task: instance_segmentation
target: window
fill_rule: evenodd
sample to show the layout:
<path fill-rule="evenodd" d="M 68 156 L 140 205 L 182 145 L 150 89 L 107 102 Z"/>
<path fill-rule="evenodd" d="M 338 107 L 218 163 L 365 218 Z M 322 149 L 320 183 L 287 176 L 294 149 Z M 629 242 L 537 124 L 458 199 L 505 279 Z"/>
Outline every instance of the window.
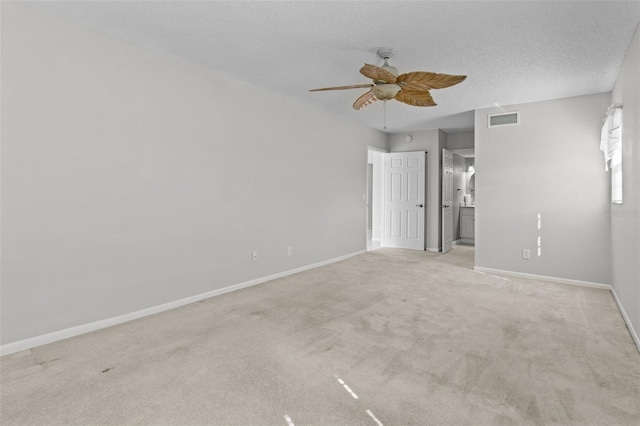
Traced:
<path fill-rule="evenodd" d="M 612 197 L 611 202 L 615 204 L 622 204 L 622 165 L 621 158 L 622 154 L 621 150 L 617 150 L 614 154 L 614 158 L 612 159 L 612 163 L 617 162 L 615 166 L 612 166 L 611 172 L 612 184 Z"/>
<path fill-rule="evenodd" d="M 602 129 L 600 149 L 603 153 L 605 162 L 605 170 L 611 169 L 611 202 L 615 204 L 622 204 L 622 135 L 622 105 L 613 105 L 609 107 Z"/>

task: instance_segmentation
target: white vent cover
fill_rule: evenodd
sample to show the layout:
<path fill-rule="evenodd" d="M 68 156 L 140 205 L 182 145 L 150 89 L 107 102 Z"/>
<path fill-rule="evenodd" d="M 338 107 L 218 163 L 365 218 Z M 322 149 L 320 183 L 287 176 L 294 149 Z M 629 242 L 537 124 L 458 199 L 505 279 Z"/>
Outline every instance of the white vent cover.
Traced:
<path fill-rule="evenodd" d="M 519 111 L 504 113 L 497 114 L 493 114 L 488 116 L 488 126 L 489 128 L 493 127 L 513 125 L 517 125 L 520 123 L 519 118 Z"/>

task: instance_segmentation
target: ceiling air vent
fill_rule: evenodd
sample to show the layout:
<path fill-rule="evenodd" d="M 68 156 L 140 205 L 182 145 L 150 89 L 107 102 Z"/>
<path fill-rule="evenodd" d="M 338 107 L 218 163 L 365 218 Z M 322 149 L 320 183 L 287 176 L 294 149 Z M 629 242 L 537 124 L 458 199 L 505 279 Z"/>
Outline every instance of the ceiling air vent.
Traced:
<path fill-rule="evenodd" d="M 497 114 L 493 114 L 488 116 L 488 126 L 489 128 L 493 127 L 513 125 L 519 125 L 519 112 L 515 111 L 516 112 L 503 113 Z"/>

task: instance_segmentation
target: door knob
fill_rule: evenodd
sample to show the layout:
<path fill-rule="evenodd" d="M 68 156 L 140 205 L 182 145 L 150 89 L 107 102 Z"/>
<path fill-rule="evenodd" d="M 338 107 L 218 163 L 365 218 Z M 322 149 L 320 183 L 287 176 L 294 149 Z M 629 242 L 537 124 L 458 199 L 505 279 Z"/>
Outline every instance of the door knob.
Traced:
<path fill-rule="evenodd" d="M 423 206 L 423 204 L 419 204 L 415 206 L 418 207 L 422 208 Z"/>

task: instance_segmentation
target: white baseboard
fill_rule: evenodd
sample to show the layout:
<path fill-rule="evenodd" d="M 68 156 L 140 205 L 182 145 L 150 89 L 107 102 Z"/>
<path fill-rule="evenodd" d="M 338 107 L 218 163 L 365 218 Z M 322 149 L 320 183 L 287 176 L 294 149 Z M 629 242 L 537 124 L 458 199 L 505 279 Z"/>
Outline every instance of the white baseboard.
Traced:
<path fill-rule="evenodd" d="M 269 281 L 337 262 L 367 252 L 363 250 L 317 263 L 263 277 L 215 290 L 126 314 L 77 326 L 18 341 L 0 345 L 0 356 L 7 355 L 94 331 L 137 319 L 227 293 L 260 284 Z M 481 272 L 536 279 L 558 283 L 610 290 L 638 350 L 640 353 L 640 339 L 622 305 L 613 287 L 607 284 L 589 282 L 523 273 L 480 267 L 475 266 L 474 270 Z M 426 249 L 430 251 L 437 251 L 437 249 Z"/>
<path fill-rule="evenodd" d="M 206 299 L 263 283 L 269 281 L 337 262 L 365 253 L 366 249 L 342 256 L 297 268 L 214 290 L 204 293 L 159 305 L 122 315 L 77 326 L 18 341 L 0 345 L 0 356 L 7 355 L 65 339 L 105 328 L 144 317 Z"/>
<path fill-rule="evenodd" d="M 592 282 L 569 279 L 560 278 L 540 275 L 525 273 L 489 268 L 475 266 L 474 269 L 476 271 L 488 273 L 498 274 L 517 277 L 534 279 L 572 285 L 610 290 L 612 287 L 608 284 L 596 283 Z"/>
<path fill-rule="evenodd" d="M 625 322 L 638 351 L 640 352 L 640 339 L 629 318 L 621 302 L 618 297 L 618 296 L 613 287 L 611 287 L 611 292 L 617 305 L 620 312 Z"/>
<path fill-rule="evenodd" d="M 608 290 L 610 291 L 620 312 L 639 353 L 640 351 L 640 339 L 623 306 L 617 295 L 613 286 L 606 284 L 583 281 L 538 275 L 488 268 L 475 266 L 474 270 L 479 272 L 499 274 L 517 277 L 529 278 L 558 283 Z"/>

